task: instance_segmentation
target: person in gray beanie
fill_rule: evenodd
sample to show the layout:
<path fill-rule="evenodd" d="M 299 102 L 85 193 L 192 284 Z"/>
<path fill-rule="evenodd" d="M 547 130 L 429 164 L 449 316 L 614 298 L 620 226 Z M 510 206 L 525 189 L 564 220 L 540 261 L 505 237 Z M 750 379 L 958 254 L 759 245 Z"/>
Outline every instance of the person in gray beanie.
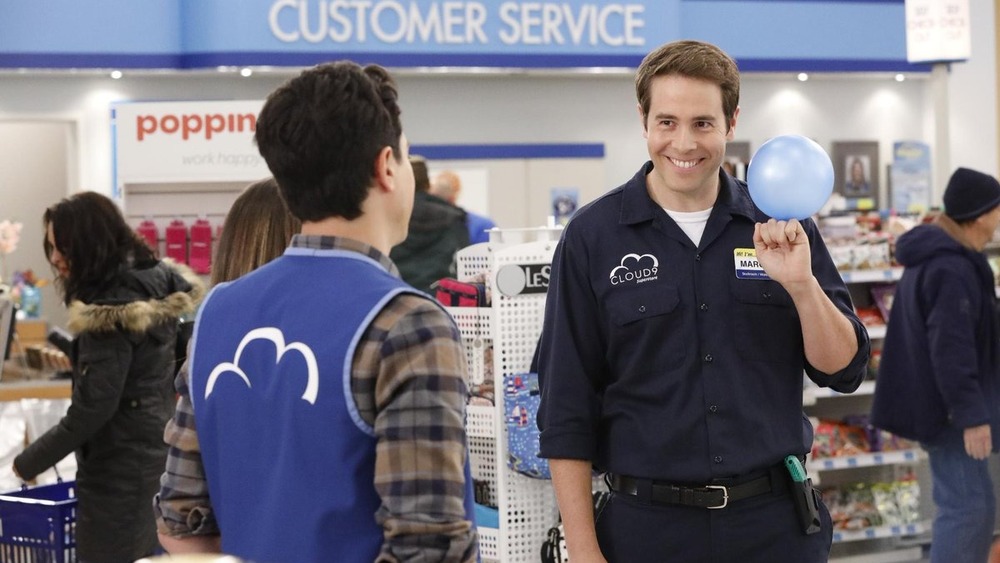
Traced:
<path fill-rule="evenodd" d="M 871 417 L 872 425 L 921 444 L 929 455 L 936 511 L 931 546 L 931 562 L 986 562 L 993 534 L 996 501 L 986 458 L 1000 448 L 1000 388 L 998 329 L 995 313 L 995 278 L 983 251 L 1000 223 L 1000 183 L 991 175 L 961 167 L 950 178 L 943 199 L 945 211 L 934 222 L 916 227 L 898 238 L 895 257 L 905 268 L 896 288 L 883 347 Z"/>

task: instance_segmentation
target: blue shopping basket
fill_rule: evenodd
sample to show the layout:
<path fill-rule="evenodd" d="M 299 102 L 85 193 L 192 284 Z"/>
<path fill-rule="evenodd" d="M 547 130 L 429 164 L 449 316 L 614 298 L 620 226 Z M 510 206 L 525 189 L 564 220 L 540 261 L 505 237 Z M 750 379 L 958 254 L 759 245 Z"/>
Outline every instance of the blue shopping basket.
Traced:
<path fill-rule="evenodd" d="M 71 563 L 75 562 L 75 528 L 77 500 L 74 481 L 25 488 L 19 491 L 0 494 L 0 561 L 22 563 Z"/>

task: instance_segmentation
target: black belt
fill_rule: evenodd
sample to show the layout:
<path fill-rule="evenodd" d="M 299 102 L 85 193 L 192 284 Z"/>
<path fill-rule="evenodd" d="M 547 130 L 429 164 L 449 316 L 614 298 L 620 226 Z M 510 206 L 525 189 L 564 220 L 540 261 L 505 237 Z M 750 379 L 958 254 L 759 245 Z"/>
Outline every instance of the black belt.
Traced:
<path fill-rule="evenodd" d="M 702 486 L 682 486 L 646 479 L 641 479 L 610 473 L 606 474 L 605 480 L 612 491 L 621 494 L 631 495 L 655 504 L 682 505 L 713 509 L 725 508 L 730 503 L 772 492 L 772 477 L 774 471 L 769 470 L 764 475 L 739 484 L 730 485 L 716 484 L 709 484 Z"/>

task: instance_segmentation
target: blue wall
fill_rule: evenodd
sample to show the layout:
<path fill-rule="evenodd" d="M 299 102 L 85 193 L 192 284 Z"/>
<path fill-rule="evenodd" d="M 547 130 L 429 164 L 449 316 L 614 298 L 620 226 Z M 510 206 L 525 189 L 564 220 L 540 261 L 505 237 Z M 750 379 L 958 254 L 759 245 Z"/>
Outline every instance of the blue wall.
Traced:
<path fill-rule="evenodd" d="M 738 60 L 743 71 L 929 71 L 929 66 L 906 63 L 905 8 L 903 0 L 534 0 L 89 0 L 46 0 L 42 2 L 5 1 L 0 9 L 0 68 L 194 68 L 253 65 L 302 66 L 343 58 L 395 67 L 448 66 L 512 67 L 517 68 L 636 67 L 646 53 L 664 42 L 686 37 L 717 43 Z"/>

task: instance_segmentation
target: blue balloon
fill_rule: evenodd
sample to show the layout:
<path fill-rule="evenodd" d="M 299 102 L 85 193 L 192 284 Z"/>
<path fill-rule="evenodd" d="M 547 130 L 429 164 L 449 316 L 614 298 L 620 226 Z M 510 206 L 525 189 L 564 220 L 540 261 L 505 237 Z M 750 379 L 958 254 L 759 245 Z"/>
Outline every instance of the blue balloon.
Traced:
<path fill-rule="evenodd" d="M 753 156 L 747 170 L 747 182 L 750 195 L 754 202 L 764 213 L 778 220 L 805 219 L 820 210 L 832 194 L 834 179 L 834 169 L 829 155 L 815 141 L 799 135 L 781 135 L 770 139 L 760 146 Z"/>

